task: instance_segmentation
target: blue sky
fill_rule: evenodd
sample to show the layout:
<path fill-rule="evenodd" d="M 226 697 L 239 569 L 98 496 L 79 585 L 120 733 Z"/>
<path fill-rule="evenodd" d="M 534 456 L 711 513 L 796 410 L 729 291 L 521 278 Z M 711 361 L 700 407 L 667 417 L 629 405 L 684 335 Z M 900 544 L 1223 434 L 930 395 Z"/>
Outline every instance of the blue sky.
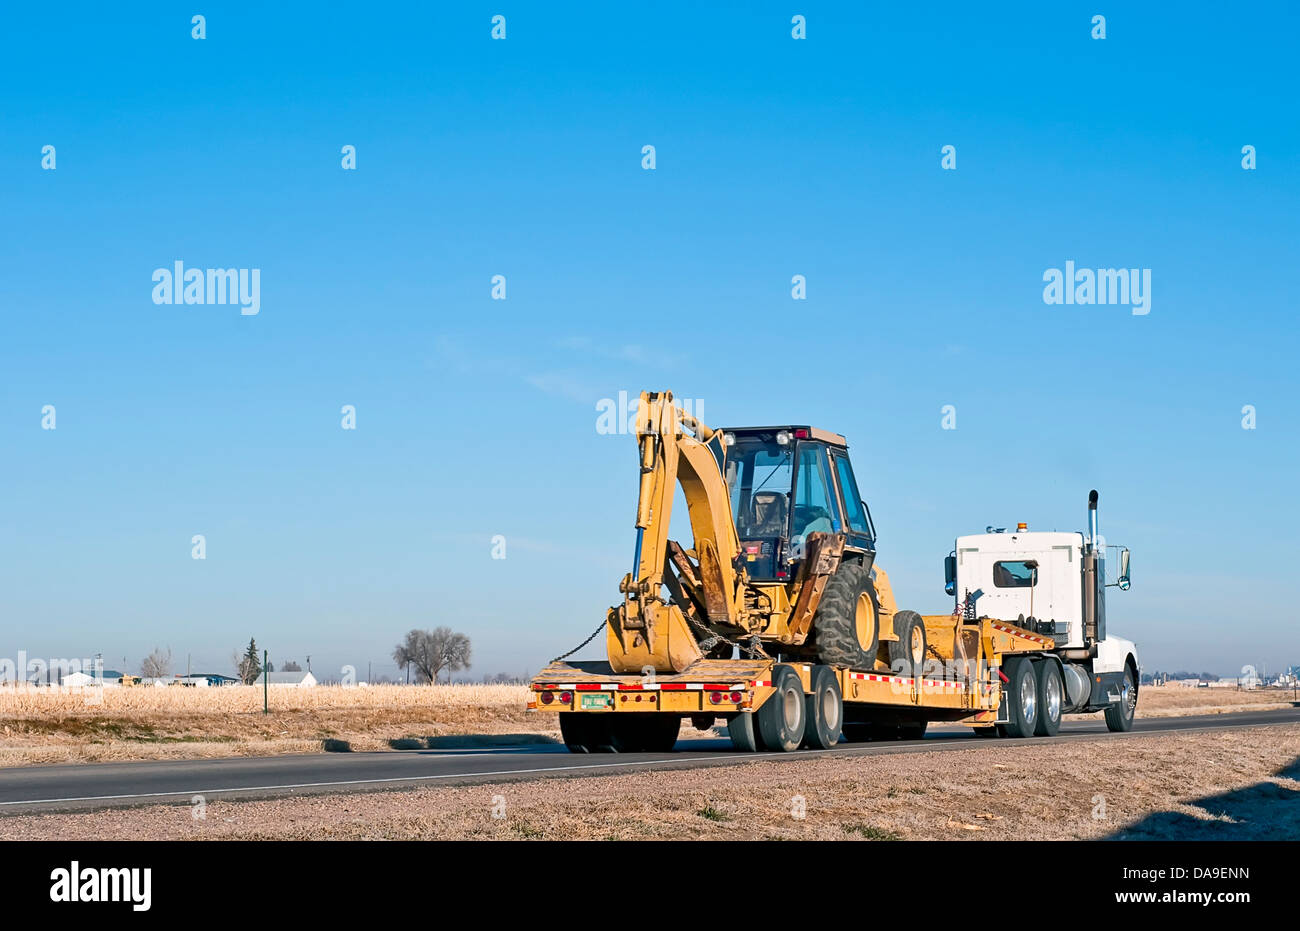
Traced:
<path fill-rule="evenodd" d="M 620 10 L 602 5 L 202 5 L 14 7 L 0 36 L 0 298 L 1 647 L 6 655 L 140 657 L 157 644 L 221 672 L 248 638 L 322 672 L 386 661 L 405 629 L 446 624 L 473 637 L 476 674 L 533 670 L 597 626 L 631 557 L 636 478 L 634 440 L 595 432 L 598 401 L 655 387 L 700 400 L 708 423 L 811 422 L 846 434 L 900 603 L 943 612 L 942 561 L 956 535 L 1023 520 L 1040 529 L 1080 529 L 1088 488 L 1101 490 L 1103 531 L 1134 550 L 1134 589 L 1110 601 L 1111 626 L 1140 642 L 1146 667 L 1237 671 L 1244 663 L 1300 663 L 1293 623 L 1298 388 L 1295 278 L 1300 244 L 1300 146 L 1292 5 L 1080 5 L 672 5 Z M 260 268 L 261 309 L 153 304 L 151 273 L 179 260 L 190 266 Z M 1043 303 L 1043 271 L 1065 264 L 1152 269 L 1152 310 Z M 507 301 L 490 299 L 491 276 L 507 276 Z M 357 430 L 340 429 L 341 405 L 356 405 Z M 192 535 L 207 536 L 207 560 L 190 559 Z M 956 146 L 957 170 L 940 169 L 941 146 Z M 807 40 L 790 38 L 793 14 L 807 16 Z M 1094 13 L 1107 16 L 1106 40 L 1089 38 Z M 190 38 L 194 12 L 207 16 L 207 39 Z M 490 559 L 492 535 L 506 535 L 507 559 Z M 807 276 L 807 300 L 790 299 L 794 274 Z M 357 170 L 342 171 L 340 148 L 356 146 Z M 496 13 L 507 16 L 507 40 L 489 38 Z M 41 170 L 42 146 L 56 146 L 57 169 Z M 57 429 L 41 430 L 42 406 L 56 406 Z M 939 428 L 946 404 L 957 407 L 957 430 Z M 1258 170 L 1241 169 L 1246 144 L 1257 147 Z M 1245 404 L 1256 405 L 1257 430 L 1241 429 Z M 657 169 L 640 168 L 645 144 L 656 146 Z"/>

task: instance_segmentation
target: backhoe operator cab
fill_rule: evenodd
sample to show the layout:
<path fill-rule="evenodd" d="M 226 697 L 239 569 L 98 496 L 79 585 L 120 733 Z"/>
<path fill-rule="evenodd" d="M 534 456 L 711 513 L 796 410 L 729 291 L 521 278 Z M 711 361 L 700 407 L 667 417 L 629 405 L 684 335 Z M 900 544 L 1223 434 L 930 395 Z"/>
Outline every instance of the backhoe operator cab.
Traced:
<path fill-rule="evenodd" d="M 875 557 L 875 533 L 870 513 L 859 492 L 843 435 L 807 426 L 735 427 L 721 430 L 725 452 L 711 444 L 724 476 L 740 545 L 738 570 L 743 568 L 751 579 L 785 581 L 792 577 L 796 564 L 804 558 L 804 544 L 809 534 L 820 532 L 845 535 L 845 551 L 859 553 L 868 571 Z"/>

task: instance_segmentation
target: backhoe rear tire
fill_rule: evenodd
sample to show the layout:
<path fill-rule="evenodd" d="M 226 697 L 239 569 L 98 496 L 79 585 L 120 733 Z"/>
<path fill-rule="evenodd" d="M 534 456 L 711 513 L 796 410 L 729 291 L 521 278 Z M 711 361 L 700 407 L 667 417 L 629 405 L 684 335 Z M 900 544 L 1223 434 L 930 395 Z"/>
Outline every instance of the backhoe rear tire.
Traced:
<path fill-rule="evenodd" d="M 857 563 L 845 563 L 840 566 L 828 582 L 821 598 L 813 624 L 813 638 L 818 660 L 821 664 L 865 670 L 873 669 L 879 643 L 879 603 L 867 569 Z"/>
<path fill-rule="evenodd" d="M 756 712 L 763 742 L 767 749 L 788 752 L 798 749 L 804 738 L 806 711 L 805 698 L 801 680 L 793 668 L 787 665 L 778 665 L 773 668 L 772 680 L 775 691 Z"/>

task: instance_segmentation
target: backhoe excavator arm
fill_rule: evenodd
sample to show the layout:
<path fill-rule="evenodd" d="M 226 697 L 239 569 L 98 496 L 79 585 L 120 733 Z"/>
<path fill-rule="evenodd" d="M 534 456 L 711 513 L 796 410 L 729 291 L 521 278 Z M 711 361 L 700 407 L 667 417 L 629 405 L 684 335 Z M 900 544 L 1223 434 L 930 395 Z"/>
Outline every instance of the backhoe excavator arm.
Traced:
<path fill-rule="evenodd" d="M 668 536 L 675 490 L 680 483 L 685 498 L 694 541 L 693 556 L 698 566 L 698 586 L 710 624 L 740 626 L 745 605 L 734 561 L 739 549 L 727 487 L 709 443 L 722 437 L 674 405 L 671 392 L 642 392 L 636 420 L 640 463 L 640 485 L 636 521 L 636 541 L 633 570 L 623 581 L 624 604 L 609 610 L 607 638 L 610 662 L 616 671 L 640 671 L 649 665 L 657 672 L 680 672 L 702 655 L 681 607 L 664 599 L 662 592 L 671 551 Z"/>

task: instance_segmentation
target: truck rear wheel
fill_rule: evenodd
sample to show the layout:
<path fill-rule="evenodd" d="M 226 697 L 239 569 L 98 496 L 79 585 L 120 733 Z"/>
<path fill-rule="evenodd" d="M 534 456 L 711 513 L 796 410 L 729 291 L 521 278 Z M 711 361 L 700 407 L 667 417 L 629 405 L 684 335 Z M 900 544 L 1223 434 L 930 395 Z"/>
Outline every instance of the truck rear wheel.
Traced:
<path fill-rule="evenodd" d="M 1060 730 L 1064 704 L 1062 675 L 1057 665 L 1052 659 L 1045 659 L 1034 664 L 1037 675 L 1037 688 L 1040 699 L 1038 720 L 1035 729 L 1036 736 L 1056 736 Z"/>
<path fill-rule="evenodd" d="M 879 643 L 879 603 L 867 569 L 857 563 L 846 563 L 841 565 L 826 585 L 813 624 L 813 639 L 819 663 L 826 665 L 843 666 L 862 670 L 873 668 Z"/>
<path fill-rule="evenodd" d="M 796 672 L 789 665 L 778 665 L 773 668 L 772 680 L 775 691 L 757 711 L 759 730 L 767 749 L 789 752 L 797 749 L 804 739 L 806 708 L 802 683 Z"/>
<path fill-rule="evenodd" d="M 1014 658 L 1008 662 L 1008 680 L 1005 693 L 1007 704 L 1008 720 L 1001 728 L 1004 736 L 1019 738 L 1033 737 L 1037 724 L 1040 705 L 1038 694 L 1038 685 L 1033 663 L 1024 658 Z"/>
<path fill-rule="evenodd" d="M 1135 714 L 1137 699 L 1137 687 L 1131 667 L 1126 664 L 1121 690 L 1120 701 L 1107 707 L 1104 714 L 1108 729 L 1113 732 L 1126 732 L 1132 729 Z"/>
<path fill-rule="evenodd" d="M 806 696 L 804 746 L 813 749 L 832 749 L 838 741 L 843 721 L 843 705 L 840 687 L 834 670 L 827 666 L 817 666 L 812 669 L 810 680 L 812 692 Z"/>
<path fill-rule="evenodd" d="M 921 677 L 927 650 L 926 629 L 922 618 L 916 611 L 904 610 L 898 612 L 894 617 L 894 628 L 899 640 L 888 642 L 888 652 L 891 670 L 894 674 L 909 677 Z"/>

